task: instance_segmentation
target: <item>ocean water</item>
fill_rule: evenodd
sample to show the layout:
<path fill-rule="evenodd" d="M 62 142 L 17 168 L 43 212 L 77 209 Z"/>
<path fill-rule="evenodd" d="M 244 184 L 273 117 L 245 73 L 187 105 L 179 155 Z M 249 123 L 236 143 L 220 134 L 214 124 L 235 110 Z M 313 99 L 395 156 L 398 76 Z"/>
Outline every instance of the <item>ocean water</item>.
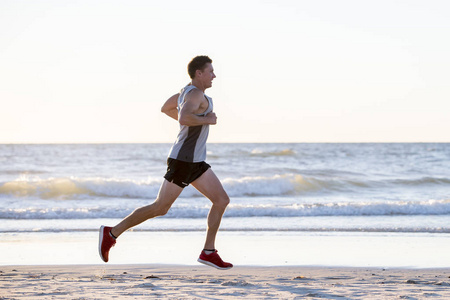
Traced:
<path fill-rule="evenodd" d="M 260 232 L 283 236 L 290 233 L 383 234 L 418 234 L 448 238 L 450 231 L 450 144 L 413 143 L 409 144 L 208 144 L 208 160 L 232 200 L 222 221 L 221 232 L 250 234 Z M 7 239 L 33 234 L 82 233 L 96 233 L 101 224 L 113 225 L 138 207 L 152 202 L 156 197 L 166 169 L 166 158 L 171 144 L 58 144 L 54 145 L 0 145 L 0 238 Z M 133 231 L 144 233 L 173 232 L 204 232 L 210 203 L 192 187 L 187 187 L 166 216 L 150 220 L 136 227 Z"/>

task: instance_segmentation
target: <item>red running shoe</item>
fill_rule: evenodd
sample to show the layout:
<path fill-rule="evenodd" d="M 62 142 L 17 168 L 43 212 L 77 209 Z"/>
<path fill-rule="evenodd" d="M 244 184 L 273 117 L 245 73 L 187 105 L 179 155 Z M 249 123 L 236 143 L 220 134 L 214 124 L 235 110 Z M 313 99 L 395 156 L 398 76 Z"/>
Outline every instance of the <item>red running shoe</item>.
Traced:
<path fill-rule="evenodd" d="M 203 250 L 201 253 L 197 261 L 206 265 L 214 267 L 218 269 L 223 270 L 231 269 L 233 266 L 231 263 L 225 262 L 219 257 L 217 249 L 213 253 L 209 254 L 206 254 Z"/>
<path fill-rule="evenodd" d="M 104 262 L 108 262 L 108 258 L 110 249 L 116 244 L 116 241 L 110 234 L 112 227 L 101 226 L 100 228 L 99 245 L 99 253 L 101 258 Z"/>

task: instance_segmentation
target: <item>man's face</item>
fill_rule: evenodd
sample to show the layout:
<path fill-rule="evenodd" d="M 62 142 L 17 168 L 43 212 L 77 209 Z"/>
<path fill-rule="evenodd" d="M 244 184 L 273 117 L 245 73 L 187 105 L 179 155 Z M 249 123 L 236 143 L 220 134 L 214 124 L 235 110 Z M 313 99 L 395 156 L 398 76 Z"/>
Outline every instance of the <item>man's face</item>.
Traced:
<path fill-rule="evenodd" d="M 213 67 L 211 63 L 207 63 L 203 71 L 198 72 L 197 75 L 203 84 L 204 89 L 205 88 L 208 88 L 212 86 L 212 80 L 217 76 L 215 76 Z"/>

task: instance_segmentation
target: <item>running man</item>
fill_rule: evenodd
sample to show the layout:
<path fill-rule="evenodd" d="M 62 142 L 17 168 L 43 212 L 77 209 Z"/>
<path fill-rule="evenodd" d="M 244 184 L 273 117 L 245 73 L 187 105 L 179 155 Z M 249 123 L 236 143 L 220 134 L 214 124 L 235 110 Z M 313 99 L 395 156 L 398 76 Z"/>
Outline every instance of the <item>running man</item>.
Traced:
<path fill-rule="evenodd" d="M 196 56 L 188 65 L 188 72 L 192 81 L 182 89 L 180 93 L 172 96 L 162 106 L 161 111 L 179 122 L 180 130 L 176 141 L 170 151 L 167 163 L 168 168 L 156 199 L 152 204 L 137 209 L 130 214 L 114 227 L 100 226 L 99 252 L 103 261 L 108 262 L 110 249 L 114 246 L 118 237 L 127 230 L 149 219 L 160 216 L 165 215 L 186 186 L 190 184 L 209 199 L 212 203 L 207 219 L 207 230 L 204 248 L 198 258 L 198 262 L 223 270 L 230 269 L 233 265 L 222 260 L 215 248 L 215 241 L 222 217 L 230 200 L 221 183 L 206 161 L 206 143 L 210 125 L 215 125 L 217 120 L 216 115 L 213 111 L 213 104 L 212 99 L 204 94 L 205 90 L 212 86 L 212 81 L 215 77 L 211 59 L 206 56 Z"/>

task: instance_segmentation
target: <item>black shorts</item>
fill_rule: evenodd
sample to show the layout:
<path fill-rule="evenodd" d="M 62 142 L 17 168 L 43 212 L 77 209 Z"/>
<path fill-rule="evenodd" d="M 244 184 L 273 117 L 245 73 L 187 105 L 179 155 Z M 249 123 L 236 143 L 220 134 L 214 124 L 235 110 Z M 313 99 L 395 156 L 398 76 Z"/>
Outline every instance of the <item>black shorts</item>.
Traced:
<path fill-rule="evenodd" d="M 179 186 L 183 188 L 187 186 L 191 183 L 197 179 L 211 167 L 210 165 L 205 162 L 194 163 L 181 161 L 176 159 L 168 158 L 167 163 L 168 167 L 167 172 L 164 177 L 168 181 L 174 183 Z"/>

